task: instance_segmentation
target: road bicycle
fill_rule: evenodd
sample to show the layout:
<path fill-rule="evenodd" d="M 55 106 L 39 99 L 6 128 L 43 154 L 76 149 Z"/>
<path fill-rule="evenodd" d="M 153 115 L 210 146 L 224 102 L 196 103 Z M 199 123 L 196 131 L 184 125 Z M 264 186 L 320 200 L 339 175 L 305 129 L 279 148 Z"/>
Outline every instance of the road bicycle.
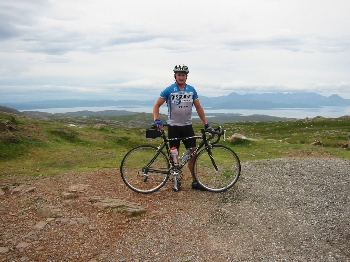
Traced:
<path fill-rule="evenodd" d="M 141 145 L 134 148 L 127 152 L 122 161 L 120 167 L 121 176 L 125 184 L 134 191 L 140 193 L 151 193 L 156 191 L 165 185 L 168 180 L 173 182 L 173 190 L 178 191 L 181 185 L 182 169 L 190 159 L 194 158 L 193 167 L 193 173 L 197 181 L 205 190 L 213 192 L 222 192 L 232 187 L 237 181 L 240 175 L 241 169 L 240 161 L 236 153 L 231 149 L 223 145 L 218 144 L 220 137 L 226 133 L 220 126 L 215 129 L 211 128 L 207 129 L 201 129 L 201 135 L 188 137 L 176 138 L 167 138 L 166 133 L 163 129 L 159 129 L 154 125 L 146 131 L 146 138 L 162 138 L 161 144 L 157 147 L 150 145 Z M 178 165 L 175 165 L 173 160 L 170 156 L 170 150 L 169 141 L 176 140 L 194 139 L 201 139 L 201 140 L 194 151 L 189 150 L 185 151 L 179 161 Z"/>

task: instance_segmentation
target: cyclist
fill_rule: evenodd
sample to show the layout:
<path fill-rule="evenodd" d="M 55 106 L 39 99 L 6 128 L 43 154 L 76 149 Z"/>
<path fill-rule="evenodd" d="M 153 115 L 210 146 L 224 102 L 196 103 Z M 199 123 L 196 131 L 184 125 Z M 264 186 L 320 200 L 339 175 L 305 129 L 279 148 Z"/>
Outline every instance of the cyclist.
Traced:
<path fill-rule="evenodd" d="M 185 64 L 175 65 L 173 70 L 174 72 L 175 83 L 167 87 L 160 93 L 160 97 L 156 101 L 153 107 L 153 111 L 154 121 L 158 128 L 162 128 L 163 124 L 159 118 L 159 107 L 165 102 L 167 102 L 168 114 L 167 122 L 169 126 L 168 129 L 168 138 L 190 137 L 195 135 L 192 125 L 192 107 L 195 106 L 198 115 L 204 124 L 205 129 L 211 128 L 206 119 L 204 110 L 200 103 L 197 93 L 194 87 L 189 85 L 186 83 L 189 70 Z M 193 173 L 193 163 L 195 156 L 187 163 L 193 179 L 192 186 L 193 189 L 205 190 L 197 182 Z M 183 140 L 183 143 L 186 149 L 191 149 L 192 153 L 196 147 L 196 138 L 191 139 Z M 179 152 L 180 144 L 180 140 L 171 140 L 169 143 L 171 147 L 175 146 Z"/>

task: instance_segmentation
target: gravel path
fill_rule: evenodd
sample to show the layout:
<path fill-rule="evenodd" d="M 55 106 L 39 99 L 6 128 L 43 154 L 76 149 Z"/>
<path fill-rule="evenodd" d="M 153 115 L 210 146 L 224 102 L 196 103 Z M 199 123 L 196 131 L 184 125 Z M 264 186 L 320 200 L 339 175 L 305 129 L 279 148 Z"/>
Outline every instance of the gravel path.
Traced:
<path fill-rule="evenodd" d="M 222 198 L 226 204 L 221 205 L 218 214 L 219 221 L 223 216 L 229 231 L 219 230 L 216 235 L 217 239 L 224 237 L 225 242 L 230 242 L 242 253 L 236 258 L 239 260 L 273 261 L 350 261 L 350 161 L 335 159 L 272 159 L 268 160 L 250 162 L 243 165 L 244 175 L 237 192 L 229 191 Z M 233 197 L 238 201 L 232 201 Z M 211 227 L 215 232 L 215 226 Z"/>
<path fill-rule="evenodd" d="M 137 194 L 128 189 L 123 183 L 117 170 L 105 170 L 84 174 L 67 174 L 53 178 L 17 180 L 18 185 L 36 189 L 24 194 L 5 194 L 0 198 L 2 205 L 0 209 L 1 216 L 0 261 L 184 261 L 350 261 L 350 161 L 342 159 L 309 158 L 275 159 L 246 162 L 242 163 L 242 176 L 232 190 L 218 194 L 191 190 L 187 173 L 183 181 L 184 188 L 179 192 L 172 192 L 170 184 L 159 191 L 149 195 Z M 146 208 L 147 212 L 140 217 L 129 217 L 122 213 L 97 209 L 87 201 L 92 196 L 98 196 L 119 198 L 139 204 Z M 72 199 L 64 199 L 59 193 L 71 185 L 79 183 L 89 185 L 87 191 Z M 43 219 L 44 208 L 57 211 L 54 215 L 49 214 L 43 225 L 40 229 L 34 227 Z M 2 186 L 10 181 L 1 181 Z"/>

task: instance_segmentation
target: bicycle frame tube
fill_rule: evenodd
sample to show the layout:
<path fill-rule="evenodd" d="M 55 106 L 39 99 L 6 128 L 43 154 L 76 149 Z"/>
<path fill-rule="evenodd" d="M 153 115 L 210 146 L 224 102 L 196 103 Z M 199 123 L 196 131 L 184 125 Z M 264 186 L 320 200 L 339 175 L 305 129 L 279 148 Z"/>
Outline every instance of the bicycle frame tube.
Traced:
<path fill-rule="evenodd" d="M 169 139 L 165 139 L 168 141 L 166 142 L 173 140 L 179 140 L 194 139 L 192 138 L 198 139 L 202 139 L 202 140 L 196 148 L 190 155 L 190 157 L 185 160 L 181 165 L 177 166 L 177 168 L 181 170 L 192 158 L 192 157 L 196 155 L 197 153 L 204 145 L 209 146 L 208 141 L 205 134 L 201 135 L 203 136 L 196 136 L 180 138 Z M 168 154 L 170 153 L 169 151 Z"/>
<path fill-rule="evenodd" d="M 204 146 L 206 146 L 205 147 L 213 165 L 216 170 L 218 170 L 218 168 L 213 157 L 210 149 L 212 147 L 210 142 L 209 142 L 212 137 L 208 139 L 204 131 L 202 129 L 202 136 L 195 136 L 195 138 L 201 138 L 202 140 L 198 146 L 196 148 L 190 155 L 190 157 L 186 159 L 186 160 L 181 166 L 181 168 L 188 162 L 191 160 L 194 155 L 196 155 L 199 150 Z M 217 139 L 213 144 L 217 143 L 218 141 Z M 188 138 L 192 138 L 194 137 L 190 137 Z"/>
<path fill-rule="evenodd" d="M 154 161 L 160 154 L 164 147 L 168 147 L 167 144 L 168 143 L 163 142 L 159 147 L 158 145 L 157 151 L 155 155 L 146 166 L 142 168 L 142 170 L 146 175 L 148 171 L 153 171 L 151 172 L 158 173 L 169 174 L 169 170 L 164 170 L 166 171 L 155 169 L 150 168 L 151 165 Z"/>
<path fill-rule="evenodd" d="M 170 156 L 170 152 L 169 141 L 175 140 L 179 140 L 194 139 L 192 138 L 198 139 L 202 139 L 198 146 L 196 148 L 190 155 L 191 156 L 184 161 L 186 162 L 182 162 L 182 164 L 178 166 L 175 167 L 180 170 L 191 160 L 193 156 L 195 156 L 200 149 L 204 146 L 206 146 L 209 155 L 212 161 L 215 168 L 217 169 L 216 165 L 210 151 L 210 145 L 209 141 L 211 138 L 207 139 L 207 137 L 204 131 L 205 130 L 201 130 L 202 134 L 201 136 L 195 136 L 179 138 L 167 138 L 163 130 L 161 138 L 162 136 L 163 141 L 158 147 L 158 151 L 162 151 L 165 147 L 166 148 L 167 156 L 172 167 L 174 167 L 174 164 L 172 160 L 169 156 Z M 159 154 L 159 152 L 158 152 L 148 165 L 149 166 Z M 157 171 L 159 170 L 155 170 L 153 171 Z"/>
<path fill-rule="evenodd" d="M 192 153 L 191 153 L 189 158 L 188 158 L 181 164 L 180 169 L 184 166 L 191 160 L 193 156 L 195 156 L 200 149 L 206 144 L 207 144 L 207 141 L 206 140 L 202 140 L 201 142 Z M 201 137 L 195 137 L 198 138 L 203 138 Z"/>

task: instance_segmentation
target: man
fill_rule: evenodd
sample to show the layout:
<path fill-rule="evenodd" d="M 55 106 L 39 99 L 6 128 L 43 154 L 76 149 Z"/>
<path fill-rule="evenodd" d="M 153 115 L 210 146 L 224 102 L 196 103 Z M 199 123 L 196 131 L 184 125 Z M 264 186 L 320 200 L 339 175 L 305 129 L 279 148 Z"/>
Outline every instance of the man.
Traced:
<path fill-rule="evenodd" d="M 204 124 L 206 129 L 211 127 L 207 122 L 204 110 L 200 103 L 197 93 L 194 87 L 186 84 L 186 82 L 189 71 L 188 66 L 181 64 L 174 67 L 174 73 L 175 83 L 163 90 L 160 94 L 160 96 L 156 101 L 153 108 L 154 121 L 158 128 L 162 128 L 162 123 L 159 119 L 159 107 L 165 102 L 167 102 L 168 110 L 168 116 L 167 123 L 169 124 L 168 131 L 168 137 L 171 138 L 190 137 L 195 135 L 192 125 L 192 106 L 194 105 L 198 114 L 198 115 Z M 193 179 L 192 186 L 193 189 L 205 190 L 198 183 L 195 178 L 192 167 L 195 157 L 194 157 L 187 163 Z M 196 139 L 191 139 L 183 140 L 183 143 L 187 149 L 191 149 L 192 153 L 196 147 Z M 179 153 L 180 141 L 178 140 L 170 140 L 170 148 L 175 146 Z"/>

